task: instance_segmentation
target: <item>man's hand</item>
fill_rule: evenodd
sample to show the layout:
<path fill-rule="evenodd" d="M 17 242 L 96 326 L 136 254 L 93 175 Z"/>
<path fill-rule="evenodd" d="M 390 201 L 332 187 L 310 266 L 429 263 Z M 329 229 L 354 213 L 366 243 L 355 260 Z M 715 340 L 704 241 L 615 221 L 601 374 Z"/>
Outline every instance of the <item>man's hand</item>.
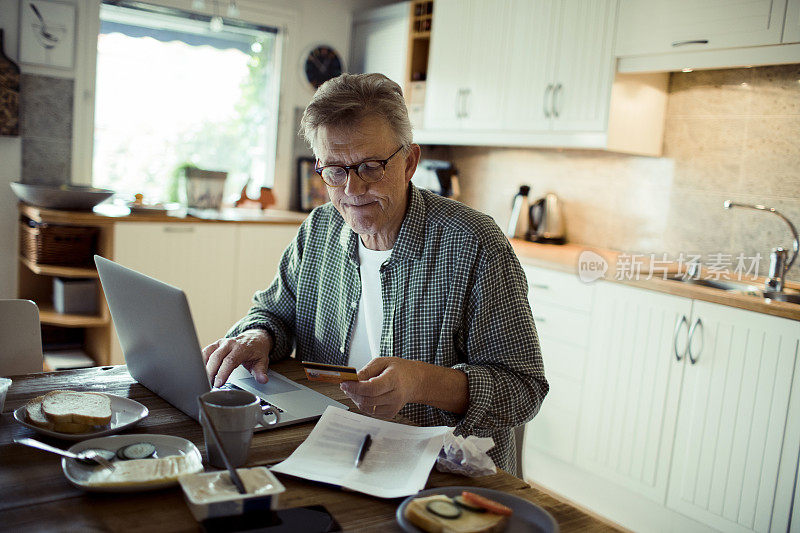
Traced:
<path fill-rule="evenodd" d="M 266 330 L 248 330 L 233 338 L 223 338 L 205 347 L 202 352 L 207 374 L 215 387 L 220 387 L 225 383 L 234 369 L 240 365 L 245 367 L 260 384 L 266 383 L 268 379 L 267 372 L 270 352 L 273 346 L 272 336 Z"/>
<path fill-rule="evenodd" d="M 339 386 L 356 404 L 361 411 L 385 419 L 392 419 L 406 403 L 417 401 L 417 386 L 423 378 L 426 368 L 434 365 L 395 357 L 380 357 L 373 359 L 358 372 L 359 381 L 345 381 Z"/>

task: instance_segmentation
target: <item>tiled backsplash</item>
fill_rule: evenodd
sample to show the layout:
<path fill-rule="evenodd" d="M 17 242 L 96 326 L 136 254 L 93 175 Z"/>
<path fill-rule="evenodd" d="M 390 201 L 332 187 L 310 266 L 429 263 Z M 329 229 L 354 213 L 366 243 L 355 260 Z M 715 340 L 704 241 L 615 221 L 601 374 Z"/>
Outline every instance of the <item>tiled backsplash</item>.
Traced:
<path fill-rule="evenodd" d="M 28 183 L 63 184 L 69 182 L 71 170 L 71 146 L 72 138 L 74 82 L 70 79 L 63 79 L 24 74 L 21 78 L 21 87 L 20 134 L 22 141 L 22 181 Z"/>
<path fill-rule="evenodd" d="M 781 245 L 791 250 L 789 227 L 775 215 L 747 210 L 724 210 L 722 206 L 726 199 L 775 207 L 800 227 L 800 65 L 778 66 L 671 74 L 665 133 L 664 156 L 660 158 L 631 156 L 600 151 L 466 147 L 454 147 L 451 152 L 459 173 L 463 202 L 492 215 L 503 228 L 510 214 L 511 198 L 522 183 L 532 186 L 531 199 L 555 191 L 564 203 L 569 241 L 635 253 L 703 253 L 743 254 L 750 258 L 761 252 L 760 272 L 766 274 L 771 248 Z M 788 278 L 800 281 L 800 265 L 795 264 Z"/>

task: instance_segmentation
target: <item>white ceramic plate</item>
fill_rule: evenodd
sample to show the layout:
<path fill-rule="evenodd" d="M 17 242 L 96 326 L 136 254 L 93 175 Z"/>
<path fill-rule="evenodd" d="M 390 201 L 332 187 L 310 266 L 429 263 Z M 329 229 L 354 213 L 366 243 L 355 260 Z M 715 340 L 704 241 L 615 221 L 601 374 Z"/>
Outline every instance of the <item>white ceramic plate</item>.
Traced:
<path fill-rule="evenodd" d="M 128 434 L 103 437 L 83 441 L 70 447 L 68 451 L 75 453 L 90 448 L 102 448 L 116 452 L 119 448 L 139 442 L 148 442 L 154 445 L 156 449 L 156 457 L 161 458 L 176 455 L 189 455 L 193 456 L 192 462 L 197 465 L 196 472 L 202 471 L 202 457 L 197 447 L 190 441 L 180 437 L 155 434 Z M 77 487 L 88 491 L 105 492 L 134 492 L 160 489 L 178 484 L 177 479 L 153 483 L 149 482 L 119 486 L 93 486 L 88 483 L 89 476 L 96 470 L 103 467 L 86 465 L 73 459 L 62 458 L 62 469 L 69 482 Z M 112 463 L 119 461 L 115 459 Z"/>
<path fill-rule="evenodd" d="M 77 441 L 114 434 L 132 426 L 149 415 L 149 410 L 139 402 L 120 396 L 103 393 L 111 399 L 112 416 L 109 426 L 96 431 L 86 433 L 72 434 L 57 432 L 36 426 L 28 422 L 25 415 L 25 405 L 14 411 L 14 417 L 17 422 L 41 434 L 64 440 Z"/>
<path fill-rule="evenodd" d="M 504 492 L 484 488 L 463 486 L 465 487 L 446 487 L 424 490 L 415 495 L 406 498 L 397 509 L 396 518 L 401 528 L 408 533 L 424 533 L 405 518 L 404 513 L 406 506 L 415 498 L 441 494 L 451 497 L 458 495 L 463 491 L 469 491 L 491 499 L 508 506 L 513 510 L 513 514 L 510 518 L 504 531 L 508 533 L 534 532 L 549 533 L 557 533 L 559 528 L 552 516 L 540 507 L 528 501 Z"/>

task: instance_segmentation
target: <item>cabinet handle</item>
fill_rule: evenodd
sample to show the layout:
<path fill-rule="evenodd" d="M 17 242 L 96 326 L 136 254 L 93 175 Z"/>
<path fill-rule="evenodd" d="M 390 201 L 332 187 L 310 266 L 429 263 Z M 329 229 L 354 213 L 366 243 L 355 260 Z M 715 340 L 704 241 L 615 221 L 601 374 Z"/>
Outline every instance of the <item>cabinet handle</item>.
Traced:
<path fill-rule="evenodd" d="M 461 115 L 465 118 L 469 118 L 469 108 L 468 104 L 469 100 L 469 97 L 471 93 L 471 89 L 467 88 L 468 89 L 464 89 L 463 108 L 463 115 Z"/>
<path fill-rule="evenodd" d="M 678 353 L 677 341 L 678 335 L 680 331 L 682 325 L 685 324 L 688 328 L 688 320 L 686 316 L 682 314 L 680 321 L 676 325 L 674 332 L 673 339 L 673 347 L 675 356 L 678 362 L 680 362 L 685 354 L 686 349 L 683 354 Z"/>
<path fill-rule="evenodd" d="M 463 92 L 463 89 L 459 89 L 457 94 L 457 98 L 455 100 L 455 114 L 456 118 L 461 118 L 461 100 Z"/>
<path fill-rule="evenodd" d="M 559 118 L 560 112 L 560 108 L 557 98 L 559 94 L 563 89 L 563 85 L 559 82 L 555 87 L 553 91 L 552 101 L 553 115 L 555 118 Z"/>
<path fill-rule="evenodd" d="M 542 289 L 547 290 L 550 288 L 549 286 L 544 284 L 533 283 L 529 286 L 531 286 L 531 288 Z"/>
<path fill-rule="evenodd" d="M 195 228 L 191 226 L 165 226 L 162 230 L 166 233 L 193 233 L 195 230 Z"/>
<path fill-rule="evenodd" d="M 710 40 L 704 39 L 700 39 L 702 40 L 692 40 L 676 41 L 672 43 L 672 47 L 677 47 L 686 45 L 695 44 L 708 44 Z"/>
<path fill-rule="evenodd" d="M 539 316 L 539 317 L 534 316 L 534 321 L 540 323 L 545 323 L 548 321 L 543 317 Z"/>
<path fill-rule="evenodd" d="M 693 336 L 695 331 L 698 326 L 701 328 L 701 341 L 703 340 L 702 335 L 702 331 L 703 327 L 701 319 L 698 317 L 689 330 L 688 335 L 687 347 L 688 355 L 690 361 L 692 365 L 696 364 L 698 360 L 703 348 L 703 344 L 701 344 L 701 348 L 696 357 L 692 351 L 692 344 Z"/>
<path fill-rule="evenodd" d="M 548 105 L 549 95 L 553 88 L 553 84 L 548 84 L 544 93 L 543 100 L 543 111 L 545 118 L 551 118 L 550 108 Z"/>

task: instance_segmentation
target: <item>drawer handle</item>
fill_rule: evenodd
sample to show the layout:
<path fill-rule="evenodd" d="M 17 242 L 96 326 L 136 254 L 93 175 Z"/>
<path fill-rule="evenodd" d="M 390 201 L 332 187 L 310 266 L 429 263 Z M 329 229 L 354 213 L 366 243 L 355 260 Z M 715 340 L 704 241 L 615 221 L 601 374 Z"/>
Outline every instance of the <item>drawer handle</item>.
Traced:
<path fill-rule="evenodd" d="M 690 361 L 692 365 L 696 364 L 702 351 L 703 347 L 703 338 L 702 333 L 703 325 L 701 319 L 697 318 L 690 328 L 688 335 L 687 347 L 688 355 Z M 697 356 L 694 356 L 692 349 L 692 343 L 694 334 L 698 325 L 701 330 L 700 336 L 701 340 L 701 346 L 698 352 Z"/>
<path fill-rule="evenodd" d="M 678 362 L 680 362 L 685 354 L 686 348 L 683 354 L 679 353 L 677 345 L 677 341 L 680 330 L 682 325 L 685 324 L 688 328 L 688 320 L 686 316 L 682 314 L 680 321 L 676 325 L 673 338 L 673 347 L 675 356 Z M 688 343 L 687 348 L 688 350 Z"/>
<path fill-rule="evenodd" d="M 561 109 L 560 103 L 562 102 L 558 99 L 558 95 L 562 92 L 563 86 L 560 82 L 555 87 L 553 91 L 552 102 L 552 113 L 555 118 L 559 118 Z"/>
<path fill-rule="evenodd" d="M 543 111 L 545 118 L 551 118 L 550 106 L 548 106 L 549 95 L 553 88 L 553 83 L 547 85 L 543 98 Z"/>
<path fill-rule="evenodd" d="M 545 317 L 538 317 L 534 316 L 534 321 L 540 323 L 545 323 L 546 321 Z"/>
<path fill-rule="evenodd" d="M 167 226 L 162 229 L 166 233 L 191 233 L 195 231 L 195 228 L 191 226 Z"/>
<path fill-rule="evenodd" d="M 542 284 L 535 283 L 531 284 L 531 287 L 537 289 L 549 290 L 550 287 L 548 285 Z"/>
<path fill-rule="evenodd" d="M 677 41 L 672 43 L 672 47 L 677 47 L 686 45 L 697 44 L 708 44 L 710 40 L 704 39 L 700 39 L 702 40 L 691 40 Z"/>

